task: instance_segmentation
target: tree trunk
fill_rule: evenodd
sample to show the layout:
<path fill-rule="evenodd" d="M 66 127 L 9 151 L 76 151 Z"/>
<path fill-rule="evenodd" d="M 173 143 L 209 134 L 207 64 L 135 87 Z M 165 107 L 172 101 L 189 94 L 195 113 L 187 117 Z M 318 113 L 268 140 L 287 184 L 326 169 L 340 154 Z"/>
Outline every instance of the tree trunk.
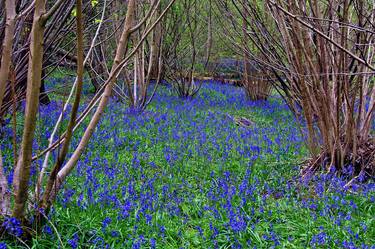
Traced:
<path fill-rule="evenodd" d="M 36 0 L 35 5 L 35 9 L 32 29 L 31 32 L 30 51 L 28 71 L 25 119 L 20 156 L 17 166 L 14 173 L 14 182 L 15 200 L 13 212 L 13 216 L 17 218 L 22 219 L 24 215 L 25 205 L 28 198 L 28 188 L 32 156 L 32 143 L 33 143 L 37 112 L 38 112 L 40 88 L 41 82 L 43 58 L 43 45 L 45 25 L 44 24 L 43 14 L 45 14 L 45 0 Z"/>
<path fill-rule="evenodd" d="M 67 153 L 69 148 L 70 143 L 73 133 L 73 129 L 75 125 L 79 107 L 82 89 L 83 81 L 84 61 L 84 57 L 83 50 L 84 52 L 83 33 L 83 28 L 82 5 L 82 0 L 77 0 L 76 8 L 77 15 L 76 20 L 77 18 L 77 83 L 75 100 L 72 109 L 71 116 L 66 133 L 65 140 L 58 156 L 57 160 L 48 180 L 44 196 L 43 201 L 42 207 L 47 207 L 48 198 L 51 191 L 54 183 L 56 179 L 57 174 L 61 167 L 64 162 Z"/>
<path fill-rule="evenodd" d="M 49 102 L 51 102 L 47 93 L 46 92 L 45 85 L 45 81 L 46 80 L 42 79 L 40 89 L 40 91 L 39 100 L 42 105 L 47 105 L 51 103 Z M 45 70 L 43 70 L 42 73 L 42 77 L 43 79 L 44 78 L 45 72 Z"/>
<path fill-rule="evenodd" d="M 0 108 L 1 110 L 2 102 L 7 82 L 9 78 L 10 72 L 11 60 L 13 41 L 14 32 L 15 28 L 16 14 L 15 9 L 15 5 L 14 1 L 10 0 L 5 0 L 6 20 L 6 24 L 4 37 L 1 52 L 2 54 L 0 68 Z M 5 215 L 9 213 L 10 203 L 10 199 L 7 180 L 4 170 L 1 149 L 0 150 L 0 215 Z"/>
<path fill-rule="evenodd" d="M 102 115 L 107 104 L 112 91 L 113 86 L 116 80 L 115 74 L 117 74 L 116 69 L 119 65 L 127 51 L 128 43 L 134 18 L 135 5 L 135 0 L 129 0 L 125 23 L 123 31 L 118 45 L 114 62 L 112 66 L 111 72 L 109 76 L 109 81 L 105 89 L 101 99 L 99 105 L 92 118 L 78 146 L 75 150 L 72 156 L 62 169 L 59 172 L 52 191 L 49 196 L 49 201 L 48 205 L 52 204 L 63 181 L 66 177 L 73 169 L 88 143 Z"/>
<path fill-rule="evenodd" d="M 152 31 L 152 35 L 150 48 L 152 52 L 150 52 L 151 56 L 151 60 L 150 61 L 151 64 L 150 79 L 154 79 L 154 80 L 158 78 L 159 72 L 158 60 L 159 56 L 162 36 L 162 22 L 161 22 L 156 25 L 156 26 L 154 30 Z M 160 4 L 156 11 L 156 16 L 159 16 L 160 12 Z M 153 3 L 157 0 L 152 0 Z M 155 19 L 157 18 L 152 18 Z"/>

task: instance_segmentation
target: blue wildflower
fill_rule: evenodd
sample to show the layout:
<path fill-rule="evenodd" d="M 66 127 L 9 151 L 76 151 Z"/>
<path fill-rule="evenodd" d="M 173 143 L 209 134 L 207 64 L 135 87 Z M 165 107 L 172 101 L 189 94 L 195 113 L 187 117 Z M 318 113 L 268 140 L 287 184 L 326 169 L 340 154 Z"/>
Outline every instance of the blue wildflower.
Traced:
<path fill-rule="evenodd" d="M 68 244 L 70 245 L 72 249 L 74 249 L 78 248 L 79 244 L 79 237 L 77 233 L 74 234 L 72 239 L 68 240 Z"/>
<path fill-rule="evenodd" d="M 8 233 L 17 237 L 18 237 L 22 236 L 23 232 L 22 226 L 20 221 L 17 219 L 13 217 L 9 218 L 6 218 L 3 223 L 2 225 Z"/>

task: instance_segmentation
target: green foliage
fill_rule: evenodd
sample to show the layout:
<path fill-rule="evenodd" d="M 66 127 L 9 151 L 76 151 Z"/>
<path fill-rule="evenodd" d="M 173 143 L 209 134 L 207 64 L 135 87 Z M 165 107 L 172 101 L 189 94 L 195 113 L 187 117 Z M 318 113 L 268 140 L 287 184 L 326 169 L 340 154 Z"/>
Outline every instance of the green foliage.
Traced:
<path fill-rule="evenodd" d="M 91 3 L 92 7 L 95 7 L 98 3 L 100 1 L 96 0 L 91 0 Z"/>
<path fill-rule="evenodd" d="M 77 12 L 76 8 L 73 8 L 72 12 L 71 13 L 72 16 L 75 17 L 77 16 Z"/>
<path fill-rule="evenodd" d="M 144 248 L 150 248 L 150 238 L 157 238 L 156 248 L 209 248 L 214 246 L 214 240 L 220 248 L 230 248 L 237 241 L 245 247 L 248 243 L 259 248 L 270 248 L 275 245 L 273 239 L 264 237 L 276 233 L 279 243 L 275 248 L 310 248 L 314 236 L 323 230 L 333 240 L 348 241 L 354 238 L 352 231 L 365 243 L 374 244 L 374 211 L 370 198 L 356 193 L 336 193 L 328 186 L 324 187 L 324 198 L 318 198 L 316 189 L 300 184 L 295 180 L 299 173 L 295 166 L 308 155 L 302 141 L 291 139 L 296 133 L 291 113 L 282 106 L 282 102 L 276 98 L 267 103 L 236 102 L 242 95 L 238 88 L 229 88 L 225 91 L 203 87 L 198 98 L 190 102 L 174 97 L 168 88 L 160 87 L 162 98 L 156 100 L 144 114 L 137 116 L 129 114 L 117 102 L 108 109 L 78 168 L 68 181 L 51 217 L 56 231 L 48 224 L 52 231 L 41 233 L 32 242 L 34 248 L 69 248 L 76 237 L 80 248 L 105 248 L 101 240 L 111 248 L 131 248 L 141 236 L 145 239 Z M 154 189 L 148 193 L 160 199 L 150 214 L 153 222 L 149 223 L 139 207 L 132 209 L 126 219 L 118 219 L 124 208 L 115 204 L 117 199 L 122 203 L 131 198 L 128 191 L 130 185 L 140 200 L 151 179 Z M 222 177 L 230 172 L 231 181 L 227 182 L 229 191 L 233 187 L 239 192 L 241 182 L 254 185 L 254 192 L 246 198 L 247 204 L 241 204 L 243 200 L 235 192 L 233 199 L 222 198 L 217 202 L 209 198 L 209 191 L 219 191 L 226 183 Z M 234 232 L 227 223 L 231 221 L 224 206 L 229 204 L 235 207 L 241 207 L 241 212 L 246 214 L 253 226 L 248 226 L 245 231 Z M 257 128 L 241 128 L 226 118 L 227 114 L 234 116 L 243 116 L 255 122 Z M 259 145 L 261 150 L 258 158 L 253 162 L 239 152 L 247 145 Z M 215 144 L 209 143 L 199 146 L 201 134 L 215 138 L 215 143 L 231 148 L 227 154 L 223 148 L 215 149 Z M 350 220 L 342 219 L 340 226 L 331 218 L 318 214 L 331 204 L 331 217 L 351 216 Z M 46 144 L 44 133 L 48 116 L 43 116 L 35 137 L 42 139 L 41 144 Z M 171 163 L 166 159 L 166 148 L 182 156 Z M 291 188 L 282 196 L 278 196 L 277 190 Z M 332 243 L 317 248 L 337 248 Z M 171 196 L 167 198 L 162 195 L 166 187 Z M 312 202 L 317 206 L 305 207 L 305 202 Z M 212 226 L 218 231 L 213 239 Z M 107 219 L 111 220 L 103 229 L 103 222 Z M 348 203 L 353 203 L 358 206 L 354 210 Z M 162 225 L 165 231 L 161 237 L 160 230 Z M 276 191 L 268 194 L 267 187 Z M 245 176 L 250 168 L 251 177 Z M 174 207 L 179 214 L 173 214 Z M 7 248 L 21 248 L 12 245 Z M 200 153 L 206 148 L 208 153 Z M 83 132 L 80 128 L 77 137 Z M 97 246 L 92 245 L 96 238 Z M 7 156 L 12 152 L 5 150 Z M 341 202 L 335 204 L 337 197 Z M 186 139 L 184 133 L 190 134 Z M 193 155 L 188 155 L 190 149 Z M 60 238 L 63 244 L 59 246 Z"/>

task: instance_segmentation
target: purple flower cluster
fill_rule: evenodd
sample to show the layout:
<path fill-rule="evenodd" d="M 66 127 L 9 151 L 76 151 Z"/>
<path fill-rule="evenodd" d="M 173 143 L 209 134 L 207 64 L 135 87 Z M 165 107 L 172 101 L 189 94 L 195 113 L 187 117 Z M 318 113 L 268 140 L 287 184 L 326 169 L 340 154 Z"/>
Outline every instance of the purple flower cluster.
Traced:
<path fill-rule="evenodd" d="M 19 220 L 13 217 L 9 218 L 6 218 L 3 223 L 2 226 L 8 233 L 17 237 L 21 237 L 23 235 L 23 231 L 21 223 Z"/>
<path fill-rule="evenodd" d="M 295 119 L 281 99 L 275 97 L 266 102 L 249 102 L 240 88 L 218 84 L 205 83 L 199 95 L 192 99 L 182 100 L 172 94 L 170 89 L 161 87 L 153 102 L 143 114 L 134 114 L 115 101 L 111 102 L 83 156 L 58 199 L 57 210 L 67 210 L 75 215 L 91 221 L 95 234 L 88 238 L 80 233 L 69 234 L 64 241 L 73 248 L 79 248 L 81 242 L 99 248 L 166 248 L 283 248 L 297 247 L 336 248 L 371 248 L 375 241 L 367 241 L 374 233 L 374 226 L 371 222 L 371 207 L 375 201 L 374 183 L 363 184 L 354 195 L 344 188 L 346 182 L 333 174 L 323 174 L 316 177 L 307 185 L 300 181 L 297 164 L 306 156 L 303 137 L 298 131 Z M 50 127 L 61 109 L 61 103 L 55 101 L 49 106 L 41 108 L 41 121 L 39 130 L 44 130 L 43 137 L 51 132 Z M 253 120 L 255 124 L 249 127 L 236 126 L 232 116 L 244 116 Z M 11 145 L 3 142 L 2 149 L 11 152 Z M 82 128 L 73 140 L 73 149 L 77 144 Z M 43 147 L 47 142 L 42 139 L 41 144 L 36 143 L 35 147 Z M 57 211 L 55 215 L 61 218 L 66 211 Z M 42 161 L 36 161 L 33 168 L 40 167 Z M 8 175 L 11 161 L 6 161 Z"/>

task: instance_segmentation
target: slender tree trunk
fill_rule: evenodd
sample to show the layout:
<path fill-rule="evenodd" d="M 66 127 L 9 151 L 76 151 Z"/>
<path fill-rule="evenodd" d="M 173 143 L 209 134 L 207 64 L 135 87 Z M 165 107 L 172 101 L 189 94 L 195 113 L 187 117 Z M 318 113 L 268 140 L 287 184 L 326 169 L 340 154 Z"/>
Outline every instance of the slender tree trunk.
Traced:
<path fill-rule="evenodd" d="M 138 55 L 140 53 L 137 53 L 134 57 L 134 75 L 133 92 L 133 103 L 131 103 L 131 107 L 135 108 L 137 103 L 137 97 L 138 99 L 137 92 L 137 88 L 138 82 L 140 79 L 139 75 L 138 77 L 139 70 Z"/>
<path fill-rule="evenodd" d="M 73 133 L 73 129 L 76 123 L 78 109 L 80 102 L 83 82 L 84 61 L 84 57 L 83 50 L 84 52 L 83 31 L 83 27 L 82 4 L 82 0 L 77 0 L 76 4 L 77 14 L 76 18 L 77 22 L 77 82 L 75 99 L 72 110 L 71 116 L 66 133 L 65 140 L 62 147 L 55 165 L 49 178 L 45 192 L 43 200 L 43 207 L 46 207 L 49 195 L 52 189 L 54 183 L 56 179 L 57 174 L 61 167 L 64 162 L 67 153 L 69 148 L 70 143 Z"/>
<path fill-rule="evenodd" d="M 45 85 L 45 81 L 46 80 L 42 79 L 41 84 L 40 90 L 40 94 L 39 98 L 40 104 L 45 105 L 49 105 L 50 103 L 51 102 L 49 97 L 47 93 L 46 92 Z M 42 73 L 42 77 L 43 79 L 45 75 L 45 70 L 43 70 Z"/>
<path fill-rule="evenodd" d="M 204 68 L 207 69 L 208 64 L 210 60 L 212 44 L 213 40 L 212 35 L 212 0 L 209 0 L 208 13 L 208 24 L 207 29 L 208 27 L 207 34 L 206 48 L 205 63 Z"/>
<path fill-rule="evenodd" d="M 250 98 L 251 96 L 252 95 L 250 91 L 252 91 L 250 84 L 250 59 L 248 55 L 247 50 L 248 45 L 246 41 L 247 33 L 247 19 L 246 21 L 247 13 L 246 15 L 247 11 L 245 6 L 244 4 L 243 17 L 243 36 L 244 34 L 243 41 L 243 84 L 247 98 Z"/>
<path fill-rule="evenodd" d="M 7 179 L 3 168 L 3 162 L 1 150 L 0 151 L 0 216 L 5 216 L 9 214 L 10 210 L 10 195 L 8 187 Z"/>
<path fill-rule="evenodd" d="M 2 46 L 2 54 L 0 68 L 0 110 L 1 108 L 4 94 L 9 77 L 10 73 L 11 59 L 13 43 L 13 39 L 15 27 L 16 15 L 15 6 L 15 2 L 12 0 L 6 0 L 5 3 L 6 16 L 6 20 L 5 33 Z M 10 203 L 10 199 L 7 180 L 5 174 L 3 167 L 3 163 L 1 149 L 0 150 L 0 215 L 5 215 L 9 213 Z"/>
<path fill-rule="evenodd" d="M 73 169 L 80 157 L 88 143 L 102 115 L 107 104 L 112 91 L 113 86 L 116 80 L 114 76 L 116 73 L 116 69 L 122 60 L 127 51 L 128 42 L 131 34 L 131 30 L 134 18 L 135 4 L 135 0 L 129 0 L 125 23 L 123 31 L 118 45 L 114 62 L 112 66 L 111 72 L 109 76 L 109 80 L 108 84 L 105 89 L 101 99 L 99 105 L 90 122 L 78 146 L 69 160 L 65 165 L 59 172 L 52 191 L 51 191 L 49 199 L 49 205 L 51 205 L 54 200 L 61 185 L 61 184 L 66 177 Z"/>
<path fill-rule="evenodd" d="M 72 87 L 72 89 L 66 102 L 63 107 L 63 109 L 59 116 L 58 120 L 57 120 L 53 130 L 48 140 L 49 142 L 48 148 L 52 146 L 55 135 L 62 121 L 64 112 L 65 112 L 71 99 L 73 96 L 74 90 L 76 87 L 78 83 L 78 77 L 76 77 L 75 81 Z M 87 53 L 84 61 L 84 65 L 86 65 L 94 49 L 95 44 L 98 37 L 104 20 L 105 14 L 107 7 L 107 2 L 108 1 L 104 0 L 104 4 L 101 16 L 100 22 L 94 36 L 91 40 L 91 45 Z M 35 192 L 36 194 L 36 199 L 39 202 L 41 186 L 42 184 L 45 172 L 48 166 L 48 162 L 51 151 L 48 151 L 43 162 L 42 168 L 38 178 L 38 182 L 37 183 Z"/>
<path fill-rule="evenodd" d="M 151 64 L 150 79 L 157 79 L 159 73 L 158 72 L 158 56 L 160 52 L 161 41 L 162 29 L 162 24 L 160 21 L 160 23 L 156 25 L 155 29 L 152 32 L 151 39 L 151 43 L 150 48 L 152 52 L 150 52 L 151 56 L 150 62 Z M 159 5 L 156 11 L 156 17 L 159 16 L 160 12 L 160 5 Z M 151 4 L 153 4 L 158 0 L 151 0 Z M 155 18 L 152 18 L 153 22 Z"/>
<path fill-rule="evenodd" d="M 16 14 L 15 9 L 15 5 L 14 1 L 10 0 L 6 0 L 5 3 L 6 13 L 5 34 L 2 46 L 2 53 L 0 71 L 0 108 L 1 110 L 2 103 L 7 82 L 9 78 L 9 73 L 12 59 L 11 57 L 12 55 L 13 39 L 15 28 Z"/>
<path fill-rule="evenodd" d="M 45 25 L 44 26 L 43 14 L 45 14 L 45 0 L 36 0 L 35 5 L 35 9 L 32 29 L 31 32 L 30 51 L 29 60 L 27 84 L 26 107 L 24 128 L 21 147 L 20 157 L 14 175 L 14 182 L 15 200 L 13 212 L 13 216 L 17 218 L 22 219 L 24 215 L 25 205 L 28 198 L 28 188 L 32 156 L 32 146 L 36 122 L 36 118 L 39 104 L 39 99 L 43 59 L 43 45 Z"/>

